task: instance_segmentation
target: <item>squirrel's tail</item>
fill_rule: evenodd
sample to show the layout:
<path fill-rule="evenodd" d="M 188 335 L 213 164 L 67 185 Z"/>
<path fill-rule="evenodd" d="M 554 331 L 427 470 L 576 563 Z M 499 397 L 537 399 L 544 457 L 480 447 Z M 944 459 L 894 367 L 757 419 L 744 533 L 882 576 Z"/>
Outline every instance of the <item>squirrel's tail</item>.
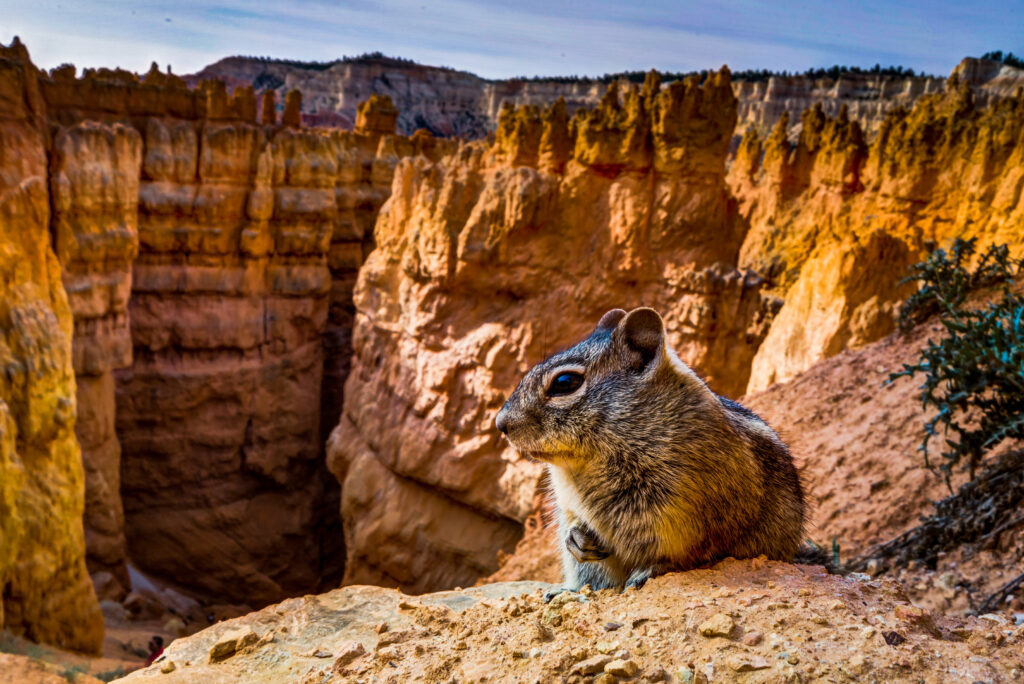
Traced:
<path fill-rule="evenodd" d="M 797 550 L 792 562 L 796 564 L 813 565 L 819 565 L 824 567 L 829 574 L 839 574 L 839 570 L 833 553 L 828 552 L 827 550 L 810 540 L 805 540 Z"/>

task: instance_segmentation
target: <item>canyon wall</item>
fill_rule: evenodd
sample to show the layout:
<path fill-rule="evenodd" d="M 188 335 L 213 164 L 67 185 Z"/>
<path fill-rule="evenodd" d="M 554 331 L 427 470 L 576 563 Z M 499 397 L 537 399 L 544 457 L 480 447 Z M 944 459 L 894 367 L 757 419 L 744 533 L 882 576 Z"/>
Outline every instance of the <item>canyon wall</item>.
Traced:
<path fill-rule="evenodd" d="M 126 560 L 154 576 L 217 601 L 264 603 L 340 582 L 344 559 L 337 484 L 322 459 L 325 434 L 338 420 L 351 351 L 352 290 L 357 271 L 370 248 L 376 212 L 390 191 L 393 170 L 401 157 L 437 158 L 454 145 L 423 133 L 407 138 L 393 135 L 398 112 L 386 98 L 376 97 L 360 106 L 355 132 L 298 128 L 299 96 L 292 94 L 280 126 L 270 96 L 260 112 L 252 89 L 237 89 L 231 97 L 222 83 L 208 82 L 192 90 L 182 80 L 154 69 L 141 78 L 120 70 L 88 70 L 78 79 L 72 66 L 45 75 L 17 51 L 17 65 L 4 74 L 15 122 L 30 101 L 33 119 L 10 134 L 10 149 L 26 158 L 7 173 L 12 189 L 31 187 L 40 212 L 35 231 L 59 263 L 60 321 L 75 329 L 45 331 L 68 347 L 67 391 L 78 393 L 54 419 L 62 422 L 62 468 L 71 451 L 78 468 L 65 474 L 72 491 L 52 515 L 78 533 L 52 545 L 82 543 L 82 464 L 84 464 L 84 534 L 90 572 L 102 573 L 105 596 L 123 596 L 129 586 Z M 10 608 L 12 628 L 27 620 Z M 4 474 L 4 487 L 22 481 Z"/>
<path fill-rule="evenodd" d="M 896 310 L 913 286 L 899 284 L 909 265 L 958 236 L 1024 249 L 1023 171 L 1024 96 L 997 98 L 984 108 L 967 83 L 955 77 L 938 93 L 923 96 L 911 110 L 896 108 L 885 116 L 873 143 L 844 106 L 832 117 L 819 105 L 805 111 L 796 127 L 785 112 L 767 140 L 750 129 L 725 175 L 725 159 L 738 106 L 725 73 L 698 87 L 696 80 L 660 88 L 655 78 L 621 98 L 613 85 L 595 110 L 579 110 L 571 119 L 561 101 L 546 111 L 532 106 L 503 108 L 493 145 L 467 144 L 442 161 L 404 160 L 376 226 L 377 247 L 361 270 L 355 296 L 354 358 L 342 418 L 328 445 L 329 466 L 342 482 L 342 510 L 349 556 L 346 582 L 393 584 L 412 592 L 465 583 L 494 564 L 535 502 L 540 469 L 505 449 L 491 423 L 506 396 L 529 366 L 586 334 L 606 308 L 651 305 L 663 310 L 673 346 L 721 393 L 736 397 L 788 379 L 822 359 L 882 338 L 894 329 Z"/>
<path fill-rule="evenodd" d="M 78 420 L 75 428 L 81 447 L 86 481 L 85 530 L 90 572 L 109 571 L 123 589 L 129 587 L 125 558 L 124 524 L 120 482 L 120 445 L 115 429 L 114 370 L 131 366 L 132 344 L 126 311 L 131 290 L 132 264 L 138 252 L 138 197 L 141 136 L 129 126 L 88 121 L 68 126 L 54 125 L 50 172 L 50 193 L 53 210 L 52 227 L 56 251 L 63 268 L 63 279 L 74 321 L 72 356 L 77 385 Z"/>
<path fill-rule="evenodd" d="M 486 80 L 467 72 L 418 64 L 405 60 L 371 56 L 321 64 L 265 60 L 232 56 L 219 61 L 186 78 L 194 85 L 211 78 L 223 80 L 231 87 L 252 86 L 258 89 L 274 89 L 281 95 L 295 87 L 303 92 L 303 115 L 309 124 L 351 128 L 356 118 L 356 105 L 373 94 L 388 95 L 399 109 L 398 130 L 408 134 L 422 127 L 437 136 L 453 136 L 470 139 L 483 137 L 496 129 L 503 105 L 548 107 L 562 97 L 571 116 L 578 108 L 595 108 L 608 85 L 598 80 L 538 79 Z M 834 118 L 845 104 L 850 119 L 858 122 L 869 138 L 873 138 L 886 115 L 898 107 L 908 108 L 923 95 L 942 92 L 944 79 L 931 76 L 903 76 L 847 73 L 834 79 L 799 76 L 774 76 L 762 81 L 733 81 L 732 86 L 738 102 L 738 135 L 753 127 L 766 136 L 784 112 L 796 123 L 803 111 L 821 102 L 825 114 Z M 953 72 L 969 83 L 983 101 L 1013 95 L 1017 87 L 1024 86 L 1024 70 L 986 60 L 965 58 Z M 624 78 L 618 87 L 629 87 Z"/>
<path fill-rule="evenodd" d="M 738 134 L 753 128 L 762 134 L 767 134 L 784 114 L 796 121 L 806 109 L 820 105 L 826 115 L 834 117 L 844 108 L 849 119 L 856 121 L 869 137 L 873 137 L 887 114 L 899 107 L 910 108 L 920 96 L 942 91 L 944 79 L 931 76 L 901 77 L 883 75 L 843 74 L 836 78 L 811 78 L 803 76 L 773 76 L 764 81 L 737 82 L 736 94 L 739 101 L 739 117 Z M 799 134 L 798 124 L 791 129 L 791 135 Z M 1024 71 L 1021 76 L 1024 83 Z"/>
<path fill-rule="evenodd" d="M 328 464 L 342 483 L 342 512 L 348 556 L 346 583 L 389 583 L 414 592 L 469 582 L 495 567 L 497 551 L 512 547 L 533 504 L 540 467 L 517 456 L 499 437 L 492 419 L 528 367 L 588 333 L 608 308 L 653 305 L 665 313 L 671 343 L 720 391 L 737 397 L 746 385 L 750 364 L 771 314 L 757 275 L 734 268 L 745 232 L 725 187 L 725 161 L 737 110 L 726 69 L 699 86 L 696 79 L 660 89 L 656 76 L 621 97 L 613 86 L 594 111 L 580 111 L 570 120 L 562 101 L 545 111 L 530 106 L 504 109 L 493 147 L 465 143 L 457 153 L 433 163 L 421 158 L 402 160 L 375 229 L 377 246 L 362 268 L 356 288 L 353 368 L 346 385 L 343 415 L 328 444 Z"/>
<path fill-rule="evenodd" d="M 76 413 L 74 364 L 72 358 L 72 314 L 61 280 L 61 268 L 50 241 L 51 215 L 48 188 L 47 150 L 50 140 L 37 73 L 24 47 L 16 40 L 9 48 L 0 46 L 0 369 L 0 529 L 0 629 L 73 649 L 98 653 L 103 639 L 103 619 L 86 568 L 83 530 L 84 482 L 81 451 L 75 437 Z"/>
<path fill-rule="evenodd" d="M 913 286 L 899 284 L 909 267 L 936 246 L 946 246 L 956 237 L 978 237 L 980 246 L 1005 243 L 1024 251 L 1024 95 L 996 99 L 986 108 L 966 82 L 951 77 L 944 92 L 921 98 L 912 110 L 896 109 L 885 118 L 872 145 L 866 144 L 860 124 L 849 119 L 845 109 L 832 119 L 817 107 L 804 111 L 797 145 L 790 145 L 784 118 L 765 142 L 753 131 L 743 140 L 728 179 L 750 228 L 740 253 L 739 267 L 752 269 L 768 278 L 772 293 L 786 300 L 754 360 L 747 392 L 754 392 L 788 380 L 818 360 L 883 337 L 894 329 L 894 312 Z"/>
<path fill-rule="evenodd" d="M 118 374 L 117 427 L 124 447 L 123 484 L 129 548 L 133 560 L 151 572 L 206 595 L 247 603 L 266 603 L 339 581 L 344 560 L 335 483 L 323 466 L 321 419 L 336 423 L 350 349 L 351 288 L 365 249 L 366 230 L 385 195 L 396 158 L 424 150 L 414 142 L 383 139 L 370 114 L 363 132 L 257 127 L 247 123 L 149 120 L 143 132 L 143 161 L 139 200 L 140 255 L 135 263 L 130 312 L 135 362 Z"/>

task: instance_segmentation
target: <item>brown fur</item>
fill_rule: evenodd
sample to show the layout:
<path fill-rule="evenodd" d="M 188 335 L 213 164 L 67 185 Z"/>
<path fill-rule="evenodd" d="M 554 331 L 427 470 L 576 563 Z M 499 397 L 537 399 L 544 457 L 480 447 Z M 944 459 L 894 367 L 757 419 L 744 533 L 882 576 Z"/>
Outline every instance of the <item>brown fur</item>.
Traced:
<path fill-rule="evenodd" d="M 617 309 L 605 315 L 589 338 L 532 368 L 498 414 L 497 425 L 522 453 L 547 463 L 555 497 L 566 588 L 638 586 L 659 571 L 697 567 L 730 556 L 739 558 L 763 556 L 790 561 L 798 551 L 805 521 L 804 497 L 792 458 L 776 433 L 747 408 L 716 395 L 666 347 L 663 321 L 654 310 L 643 308 L 628 313 Z M 557 393 L 553 382 L 566 374 L 583 376 L 583 385 L 574 391 Z"/>

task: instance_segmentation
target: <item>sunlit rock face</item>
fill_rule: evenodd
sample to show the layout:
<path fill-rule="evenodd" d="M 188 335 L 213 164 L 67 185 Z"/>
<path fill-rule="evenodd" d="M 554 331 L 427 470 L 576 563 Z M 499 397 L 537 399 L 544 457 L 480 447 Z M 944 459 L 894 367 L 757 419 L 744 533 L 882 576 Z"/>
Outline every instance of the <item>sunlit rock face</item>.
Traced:
<path fill-rule="evenodd" d="M 76 408 L 72 346 L 73 318 L 61 280 L 61 267 L 52 247 L 50 198 L 48 193 L 46 112 L 35 69 L 25 48 L 16 39 L 9 48 L 0 46 L 0 370 L 0 628 L 38 640 L 88 652 L 99 652 L 103 638 L 103 619 L 86 568 L 82 519 L 84 500 L 82 453 L 75 436 Z"/>
<path fill-rule="evenodd" d="M 766 277 L 784 304 L 755 358 L 747 390 L 751 393 L 788 380 L 820 359 L 880 338 L 893 331 L 895 310 L 913 286 L 899 285 L 909 267 L 935 246 L 946 246 L 954 237 L 977 237 L 982 250 L 990 244 L 1008 244 L 1019 253 L 1024 247 L 1024 209 L 1022 205 L 1022 164 L 1024 157 L 1024 101 L 1020 96 L 1000 99 L 983 108 L 969 85 L 953 76 L 943 92 L 921 98 L 912 110 L 895 110 L 882 123 L 873 144 L 867 145 L 861 127 L 842 110 L 833 119 L 816 107 L 803 113 L 797 144 L 788 143 L 787 119 L 782 119 L 767 141 L 748 131 L 730 168 L 729 185 L 750 228 L 740 252 L 739 267 L 754 269 Z"/>
<path fill-rule="evenodd" d="M 531 365 L 587 334 L 607 308 L 651 305 L 665 313 L 672 345 L 723 394 L 741 394 L 769 311 L 760 294 L 761 278 L 733 268 L 744 236 L 725 187 L 725 158 L 735 120 L 736 103 L 725 70 L 701 86 L 694 80 L 659 91 L 657 78 L 621 97 L 613 87 L 595 110 L 569 117 L 562 102 L 545 111 L 532 107 L 504 110 L 493 147 L 470 143 L 437 163 L 415 158 L 402 161 L 374 232 L 377 246 L 361 269 L 355 295 L 354 356 L 342 418 L 329 443 L 329 465 L 343 483 L 342 508 L 348 551 L 346 582 L 396 584 L 415 592 L 469 582 L 495 565 L 497 551 L 510 548 L 533 504 L 540 467 L 517 457 L 499 438 L 492 421 L 507 395 Z"/>

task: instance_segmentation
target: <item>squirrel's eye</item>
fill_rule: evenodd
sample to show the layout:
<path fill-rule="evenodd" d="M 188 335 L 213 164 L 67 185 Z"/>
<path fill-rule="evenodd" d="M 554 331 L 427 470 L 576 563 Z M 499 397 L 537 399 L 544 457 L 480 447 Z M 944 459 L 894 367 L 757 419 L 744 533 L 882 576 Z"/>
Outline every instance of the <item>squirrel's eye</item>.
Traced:
<path fill-rule="evenodd" d="M 584 381 L 584 377 L 581 373 L 568 371 L 560 373 L 552 380 L 547 392 L 547 396 L 562 396 L 571 394 L 580 388 Z"/>

